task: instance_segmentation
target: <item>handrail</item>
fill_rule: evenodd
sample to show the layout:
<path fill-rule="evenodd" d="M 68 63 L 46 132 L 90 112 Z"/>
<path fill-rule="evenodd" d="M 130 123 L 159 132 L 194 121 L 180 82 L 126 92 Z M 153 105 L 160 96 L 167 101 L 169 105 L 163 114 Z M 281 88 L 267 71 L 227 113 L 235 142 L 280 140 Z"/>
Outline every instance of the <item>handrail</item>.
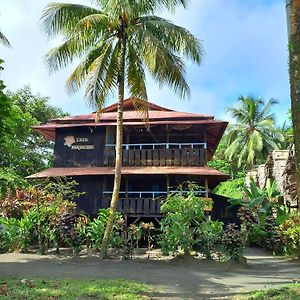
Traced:
<path fill-rule="evenodd" d="M 171 145 L 172 146 L 178 146 L 179 150 L 180 148 L 181 150 L 182 146 L 191 146 L 191 147 L 193 150 L 195 146 L 203 146 L 204 149 L 208 148 L 207 147 L 207 143 L 152 143 L 154 144 L 148 143 L 150 144 L 144 143 L 146 144 L 122 144 L 122 147 L 129 151 L 130 147 L 138 147 L 139 149 L 143 149 L 143 147 L 147 147 L 151 146 L 153 150 L 157 146 L 165 146 L 166 149 L 169 149 Z M 105 144 L 105 147 L 111 147 L 115 148 L 116 144 Z"/>
<path fill-rule="evenodd" d="M 164 191 L 126 191 L 120 191 L 119 194 L 135 194 L 139 195 L 139 198 L 142 198 L 142 194 L 150 194 L 153 200 L 159 196 L 156 195 L 166 195 L 172 193 L 178 193 L 187 194 L 188 192 L 189 191 L 173 190 L 168 191 L 170 192 Z M 200 190 L 202 191 L 195 191 L 196 194 L 205 194 L 208 192 L 204 190 Z M 114 192 L 108 191 L 103 191 L 103 194 L 111 194 Z"/>

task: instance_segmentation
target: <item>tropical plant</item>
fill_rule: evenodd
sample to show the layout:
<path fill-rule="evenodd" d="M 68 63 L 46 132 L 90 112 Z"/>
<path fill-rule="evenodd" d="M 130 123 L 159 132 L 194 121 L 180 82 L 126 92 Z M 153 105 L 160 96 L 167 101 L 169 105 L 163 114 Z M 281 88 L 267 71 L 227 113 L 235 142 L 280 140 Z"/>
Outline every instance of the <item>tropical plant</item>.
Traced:
<path fill-rule="evenodd" d="M 246 240 L 244 234 L 238 228 L 236 224 L 228 224 L 221 238 L 222 244 L 229 258 L 233 260 L 240 260 L 243 254 L 243 251 L 245 247 L 245 242 Z"/>
<path fill-rule="evenodd" d="M 278 232 L 281 237 L 284 247 L 285 253 L 289 255 L 296 255 L 300 260 L 300 216 L 299 214 L 295 214 L 293 215 L 292 215 L 284 222 L 279 226 Z"/>
<path fill-rule="evenodd" d="M 197 227 L 195 236 L 196 242 L 195 246 L 205 257 L 207 259 L 213 259 L 215 255 L 216 256 L 221 256 L 217 254 L 220 254 L 222 250 L 220 247 L 221 242 L 220 237 L 222 236 L 223 232 L 223 225 L 225 225 L 221 222 L 215 221 L 206 221 L 208 222 L 203 222 Z"/>
<path fill-rule="evenodd" d="M 296 170 L 297 189 L 298 201 L 298 206 L 300 211 L 300 204 L 299 206 L 300 198 L 300 133 L 300 107 L 299 103 L 300 95 L 300 59 L 299 61 L 300 53 L 300 0 L 289 0 L 287 7 L 288 22 L 289 36 L 289 67 L 290 83 L 291 105 L 291 111 L 293 127 L 295 150 Z"/>
<path fill-rule="evenodd" d="M 234 107 L 227 110 L 236 121 L 236 124 L 230 125 L 226 134 L 227 148 L 224 155 L 230 160 L 236 160 L 239 168 L 243 163 L 251 167 L 260 161 L 264 160 L 271 151 L 278 148 L 281 142 L 283 142 L 284 138 L 280 131 L 274 126 L 274 116 L 270 111 L 273 105 L 277 103 L 275 100 L 271 99 L 266 103 L 260 98 L 247 97 L 241 96 L 238 100 L 238 104 Z"/>
<path fill-rule="evenodd" d="M 105 226 L 106 226 L 108 221 L 111 214 L 111 211 L 108 209 L 100 209 L 97 218 L 95 218 L 90 222 L 87 225 L 87 235 L 91 244 L 91 247 L 96 251 L 101 249 L 101 246 L 105 230 Z M 114 246 L 119 246 L 123 243 L 123 239 L 120 232 L 120 220 L 122 219 L 121 214 L 117 213 L 114 218 L 113 227 L 113 231 L 111 235 L 110 236 L 109 245 Z"/>
<path fill-rule="evenodd" d="M 181 191 L 169 194 L 161 208 L 161 210 L 165 216 L 161 223 L 161 232 L 159 243 L 161 245 L 163 253 L 172 253 L 176 255 L 181 253 L 188 254 L 193 248 L 196 241 L 194 238 L 197 228 L 201 223 L 205 221 L 205 216 L 204 209 L 207 205 L 207 201 L 199 196 L 198 192 L 200 188 L 196 185 L 189 182 L 187 192 Z"/>
<path fill-rule="evenodd" d="M 146 237 L 147 242 L 148 256 L 148 260 L 150 257 L 150 252 L 153 246 L 153 232 L 155 231 L 155 227 L 153 223 L 151 222 L 149 223 L 141 222 L 140 226 L 144 232 L 145 237 Z"/>
<path fill-rule="evenodd" d="M 132 1 L 101 0 L 93 2 L 98 8 L 66 3 L 51 3 L 45 9 L 41 20 L 48 36 L 62 35 L 65 39 L 64 43 L 58 47 L 51 50 L 47 56 L 47 62 L 52 70 L 57 70 L 68 65 L 78 58 L 84 57 L 67 81 L 67 87 L 70 92 L 76 92 L 86 81 L 86 100 L 100 112 L 108 96 L 118 90 L 118 105 L 116 139 L 116 157 L 114 186 L 111 204 L 111 215 L 108 221 L 103 240 L 102 253 L 103 258 L 107 255 L 107 249 L 116 211 L 121 181 L 123 105 L 125 89 L 125 84 L 135 105 L 138 110 L 145 112 L 146 108 L 147 94 L 145 80 L 145 69 L 147 68 L 149 72 L 159 84 L 167 84 L 183 97 L 189 94 L 189 88 L 184 76 L 185 68 L 182 55 L 197 63 L 200 63 L 202 53 L 199 41 L 187 30 L 153 14 L 164 9 L 172 9 L 179 5 L 185 6 L 186 0 L 158 0 L 150 1 L 138 0 Z"/>

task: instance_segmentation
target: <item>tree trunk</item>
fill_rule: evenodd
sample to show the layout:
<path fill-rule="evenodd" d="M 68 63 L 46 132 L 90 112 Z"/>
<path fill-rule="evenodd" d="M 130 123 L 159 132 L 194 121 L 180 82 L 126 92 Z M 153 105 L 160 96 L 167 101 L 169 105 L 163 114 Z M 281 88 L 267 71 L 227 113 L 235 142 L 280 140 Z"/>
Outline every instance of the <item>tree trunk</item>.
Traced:
<path fill-rule="evenodd" d="M 291 104 L 291 109 L 294 135 L 295 153 L 296 170 L 297 178 L 297 184 L 298 206 L 300 211 L 300 148 L 300 0 L 290 0 L 290 15 L 289 22 L 290 20 L 289 35 L 289 66 L 290 82 Z"/>
<path fill-rule="evenodd" d="M 106 227 L 102 243 L 101 250 L 101 254 L 102 258 L 107 257 L 107 251 L 112 231 L 113 224 L 116 213 L 118 203 L 119 199 L 119 193 L 121 181 L 122 155 L 123 129 L 123 105 L 124 97 L 125 75 L 125 66 L 126 44 L 126 39 L 124 36 L 121 45 L 121 55 L 119 69 L 119 76 L 118 99 L 117 124 L 116 134 L 115 159 L 115 172 L 113 192 L 110 207 L 110 213 Z"/>

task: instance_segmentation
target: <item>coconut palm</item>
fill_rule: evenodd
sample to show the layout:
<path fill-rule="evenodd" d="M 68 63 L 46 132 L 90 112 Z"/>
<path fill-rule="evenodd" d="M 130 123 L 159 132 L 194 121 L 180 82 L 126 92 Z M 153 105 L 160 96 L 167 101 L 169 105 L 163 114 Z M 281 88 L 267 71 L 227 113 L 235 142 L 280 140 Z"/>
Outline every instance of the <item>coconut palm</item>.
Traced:
<path fill-rule="evenodd" d="M 153 14 L 164 9 L 173 9 L 178 5 L 185 5 L 186 0 L 90 0 L 95 4 L 95 8 L 86 6 L 66 3 L 51 3 L 45 9 L 41 20 L 46 33 L 50 38 L 62 34 L 65 38 L 64 43 L 48 53 L 46 60 L 51 70 L 57 70 L 67 66 L 78 58 L 82 60 L 68 79 L 66 85 L 69 92 L 76 92 L 85 82 L 86 86 L 85 95 L 88 103 L 100 110 L 105 104 L 106 99 L 117 90 L 118 96 L 118 108 L 117 117 L 115 175 L 113 193 L 111 203 L 111 215 L 106 228 L 102 248 L 102 255 L 106 256 L 107 247 L 117 206 L 121 177 L 122 151 L 122 133 L 124 89 L 127 88 L 132 98 L 136 99 L 135 104 L 138 109 L 143 109 L 143 104 L 147 99 L 145 76 L 146 68 L 159 84 L 167 84 L 182 97 L 188 96 L 190 92 L 188 85 L 185 79 L 185 68 L 183 57 L 190 59 L 196 63 L 200 63 L 202 51 L 199 41 L 189 31 Z"/>
<path fill-rule="evenodd" d="M 296 171 L 297 184 L 298 206 L 300 212 L 300 137 L 300 71 L 300 6 L 300 0 L 286 0 L 287 6 L 288 23 L 289 35 L 289 65 L 290 83 L 291 105 L 291 112 L 293 125 L 294 139 L 295 149 Z"/>
<path fill-rule="evenodd" d="M 225 138 L 227 142 L 227 148 L 225 152 L 227 159 L 237 161 L 239 168 L 243 162 L 248 166 L 252 167 L 254 165 L 260 160 L 264 160 L 271 150 L 277 149 L 284 138 L 280 131 L 274 126 L 274 115 L 270 111 L 272 106 L 278 102 L 272 99 L 265 104 L 261 98 L 245 97 L 241 96 L 238 100 L 238 104 L 234 107 L 227 110 L 236 121 L 236 124 L 230 125 Z"/>
<path fill-rule="evenodd" d="M 0 31 L 0 43 L 1 43 L 8 47 L 12 47 L 11 46 L 8 40 L 4 34 Z"/>

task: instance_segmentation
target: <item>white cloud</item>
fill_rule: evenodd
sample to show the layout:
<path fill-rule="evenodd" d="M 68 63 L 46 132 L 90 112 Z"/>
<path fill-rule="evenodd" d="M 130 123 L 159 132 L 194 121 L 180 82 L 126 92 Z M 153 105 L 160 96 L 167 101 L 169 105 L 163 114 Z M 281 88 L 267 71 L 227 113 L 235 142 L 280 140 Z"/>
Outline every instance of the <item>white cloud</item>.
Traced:
<path fill-rule="evenodd" d="M 252 94 L 266 98 L 274 97 L 280 101 L 280 110 L 286 110 L 289 104 L 289 95 L 287 57 L 287 39 L 284 1 L 278 0 L 270 1 L 262 0 L 192 0 L 187 10 L 179 9 L 175 15 L 168 15 L 174 22 L 187 28 L 203 41 L 206 53 L 201 67 L 188 65 L 187 73 L 192 92 L 191 102 L 180 101 L 176 95 L 167 88 L 160 89 L 152 80 L 148 84 L 149 99 L 166 106 L 179 110 L 207 113 L 214 114 L 219 118 L 224 116 L 225 107 L 232 105 L 240 94 Z M 1 55 L 6 61 L 3 78 L 10 89 L 17 89 L 29 83 L 35 91 L 50 97 L 53 104 L 58 105 L 75 114 L 85 113 L 90 110 L 83 101 L 83 92 L 71 97 L 65 93 L 64 83 L 72 68 L 50 75 L 43 61 L 43 57 L 50 48 L 54 46 L 55 42 L 46 40 L 38 25 L 42 10 L 50 0 L 12 0 L 8 1 L 0 0 L 0 28 L 7 36 L 13 45 L 13 49 L 5 49 L 0 46 Z M 89 1 L 71 0 L 67 2 L 89 3 Z M 279 116 L 280 121 L 284 117 Z"/>

